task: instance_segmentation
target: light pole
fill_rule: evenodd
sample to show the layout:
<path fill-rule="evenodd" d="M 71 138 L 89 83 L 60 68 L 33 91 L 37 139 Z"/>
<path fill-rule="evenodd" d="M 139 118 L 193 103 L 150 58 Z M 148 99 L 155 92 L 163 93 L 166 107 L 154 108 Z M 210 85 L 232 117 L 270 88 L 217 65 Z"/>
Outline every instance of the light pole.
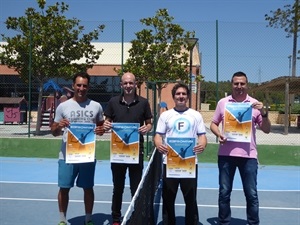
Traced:
<path fill-rule="evenodd" d="M 189 102 L 189 106 L 191 109 L 192 105 L 192 71 L 193 51 L 194 47 L 198 41 L 198 38 L 189 38 L 186 40 L 188 45 L 188 49 L 190 50 L 190 55 L 189 72 L 189 87 L 190 91 Z"/>
<path fill-rule="evenodd" d="M 291 59 L 292 55 L 290 55 L 288 56 L 289 62 L 289 77 L 291 74 Z"/>

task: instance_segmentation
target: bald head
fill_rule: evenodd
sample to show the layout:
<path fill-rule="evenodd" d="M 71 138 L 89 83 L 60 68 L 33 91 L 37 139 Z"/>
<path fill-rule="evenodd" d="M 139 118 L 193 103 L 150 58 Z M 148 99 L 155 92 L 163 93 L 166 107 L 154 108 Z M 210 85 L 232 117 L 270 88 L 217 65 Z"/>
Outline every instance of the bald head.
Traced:
<path fill-rule="evenodd" d="M 133 97 L 135 93 L 136 86 L 136 82 L 134 74 L 130 73 L 131 72 L 125 72 L 121 78 L 121 87 L 123 90 L 124 96 L 129 96 Z"/>
<path fill-rule="evenodd" d="M 123 74 L 121 78 L 121 82 L 124 82 L 124 80 L 128 80 L 129 79 L 134 82 L 135 82 L 135 75 L 133 73 L 127 72 Z"/>

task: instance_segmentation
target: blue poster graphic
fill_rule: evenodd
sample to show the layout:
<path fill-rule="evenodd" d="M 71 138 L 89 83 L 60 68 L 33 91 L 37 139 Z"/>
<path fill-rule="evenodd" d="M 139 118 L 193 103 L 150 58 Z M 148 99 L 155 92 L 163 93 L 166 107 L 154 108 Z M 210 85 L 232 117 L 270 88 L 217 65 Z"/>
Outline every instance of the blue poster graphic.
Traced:
<path fill-rule="evenodd" d="M 71 123 L 69 127 L 67 128 L 66 153 L 66 162 L 69 163 L 74 163 L 93 162 L 95 159 L 95 144 L 96 136 L 94 132 L 95 126 L 95 124 L 72 123 Z"/>
<path fill-rule="evenodd" d="M 137 164 L 139 161 L 139 128 L 140 124 L 138 123 L 112 123 L 111 144 L 110 153 L 110 161 L 116 163 L 122 163 Z"/>
<path fill-rule="evenodd" d="M 224 125 L 223 129 L 224 135 L 227 139 L 229 141 L 240 142 L 249 143 L 251 142 L 252 120 L 252 107 L 251 103 L 227 103 L 225 107 L 224 118 Z"/>
<path fill-rule="evenodd" d="M 69 133 L 70 131 L 73 135 L 71 142 L 78 141 L 82 144 L 90 143 L 95 141 L 95 136 L 94 132 L 93 132 L 95 128 L 95 124 L 70 124 L 69 129 Z"/>
<path fill-rule="evenodd" d="M 180 158 L 184 159 L 196 156 L 193 150 L 193 149 L 195 145 L 195 138 L 178 138 L 168 137 L 167 139 L 167 143 L 171 148 L 177 156 L 182 157 Z"/>
<path fill-rule="evenodd" d="M 196 144 L 196 138 L 182 138 L 167 137 L 166 141 L 167 141 L 168 152 L 167 157 L 167 165 L 166 176 L 169 178 L 195 178 L 196 172 L 195 174 L 196 168 L 196 155 L 193 150 Z"/>

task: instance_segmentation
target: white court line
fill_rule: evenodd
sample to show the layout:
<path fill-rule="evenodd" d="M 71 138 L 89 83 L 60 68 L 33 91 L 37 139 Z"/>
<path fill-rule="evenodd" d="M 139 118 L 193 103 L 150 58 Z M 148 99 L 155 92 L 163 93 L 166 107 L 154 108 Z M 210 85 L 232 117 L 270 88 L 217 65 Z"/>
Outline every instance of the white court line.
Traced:
<path fill-rule="evenodd" d="M 30 184 L 45 185 L 57 185 L 57 183 L 53 182 L 29 182 L 13 181 L 0 181 L 0 185 L 1 183 L 10 184 Z M 96 184 L 93 186 L 114 186 L 111 184 Z M 129 186 L 128 184 L 127 186 Z"/>
<path fill-rule="evenodd" d="M 45 199 L 29 198 L 10 198 L 0 197 L 0 200 L 18 201 L 33 201 L 50 202 L 57 202 L 57 199 Z M 97 200 L 93 201 L 96 203 L 107 204 L 111 204 L 111 201 L 95 201 Z M 71 200 L 70 198 L 69 202 L 79 203 L 83 203 L 83 200 Z M 131 202 L 122 202 L 125 204 L 129 204 Z"/>
<path fill-rule="evenodd" d="M 31 201 L 50 202 L 57 202 L 57 199 L 46 199 L 28 198 L 10 198 L 0 197 L 0 200 L 17 201 Z M 299 211 L 300 211 L 300 208 L 296 208 L 278 207 L 261 207 L 260 205 L 259 209 L 279 210 Z M 219 206 L 217 205 L 204 205 L 198 204 L 198 207 L 203 207 L 216 208 Z M 95 203 L 107 204 L 111 204 L 111 201 L 95 201 Z M 79 203 L 83 203 L 83 200 L 69 200 L 69 202 Z M 231 206 L 231 208 L 245 209 L 247 207 L 243 206 Z M 175 206 L 180 206 L 185 207 L 185 204 L 175 204 Z M 162 205 L 162 203 L 153 203 L 156 205 Z M 130 204 L 130 202 L 123 202 L 123 204 Z"/>
<path fill-rule="evenodd" d="M 279 190 L 272 190 L 262 189 L 258 189 L 259 192 L 300 192 L 300 190 L 298 189 L 283 190 L 277 189 Z M 217 188 L 204 188 L 198 187 L 197 190 L 220 190 Z M 243 189 L 239 189 L 238 188 L 234 189 L 231 190 L 235 191 L 243 191 Z"/>
<path fill-rule="evenodd" d="M 51 182 L 29 182 L 11 181 L 0 181 L 0 185 L 1 183 L 10 184 L 30 184 L 47 185 L 57 185 L 57 183 Z M 281 190 L 272 190 L 262 189 L 258 189 L 259 192 L 300 192 L 300 190 L 299 189 Z M 113 186 L 112 184 L 96 184 L 94 186 L 114 187 Z M 201 190 L 218 190 L 218 188 L 203 188 L 199 187 L 196 189 Z M 233 191 L 243 191 L 243 189 L 233 189 Z M 129 187 L 129 185 L 125 185 L 125 187 Z M 179 188 L 180 190 L 180 187 Z"/>

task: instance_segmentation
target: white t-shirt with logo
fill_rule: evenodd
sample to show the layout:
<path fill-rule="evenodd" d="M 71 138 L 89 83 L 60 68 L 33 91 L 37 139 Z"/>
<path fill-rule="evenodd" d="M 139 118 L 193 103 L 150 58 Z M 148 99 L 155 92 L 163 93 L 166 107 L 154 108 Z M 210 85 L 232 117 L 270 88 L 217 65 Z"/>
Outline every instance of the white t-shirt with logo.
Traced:
<path fill-rule="evenodd" d="M 103 110 L 102 106 L 98 102 L 88 99 L 84 102 L 77 102 L 71 98 L 71 99 L 68 100 L 60 104 L 59 105 L 56 110 L 54 121 L 55 122 L 59 123 L 60 120 L 64 119 L 68 119 L 70 123 L 92 123 L 96 124 L 104 120 L 103 117 Z M 67 129 L 64 129 L 64 131 L 62 141 L 61 150 L 59 154 L 59 159 L 65 159 L 66 149 Z"/>
<path fill-rule="evenodd" d="M 176 137 L 180 138 L 185 137 L 193 137 L 197 139 L 199 135 L 206 135 L 206 130 L 205 125 L 201 114 L 197 111 L 193 109 L 188 108 L 187 110 L 183 111 L 177 111 L 173 108 L 162 113 L 159 118 L 156 129 L 156 133 L 162 135 L 165 143 L 165 138 L 170 137 Z M 165 157 L 164 162 L 165 164 L 166 159 Z"/>

